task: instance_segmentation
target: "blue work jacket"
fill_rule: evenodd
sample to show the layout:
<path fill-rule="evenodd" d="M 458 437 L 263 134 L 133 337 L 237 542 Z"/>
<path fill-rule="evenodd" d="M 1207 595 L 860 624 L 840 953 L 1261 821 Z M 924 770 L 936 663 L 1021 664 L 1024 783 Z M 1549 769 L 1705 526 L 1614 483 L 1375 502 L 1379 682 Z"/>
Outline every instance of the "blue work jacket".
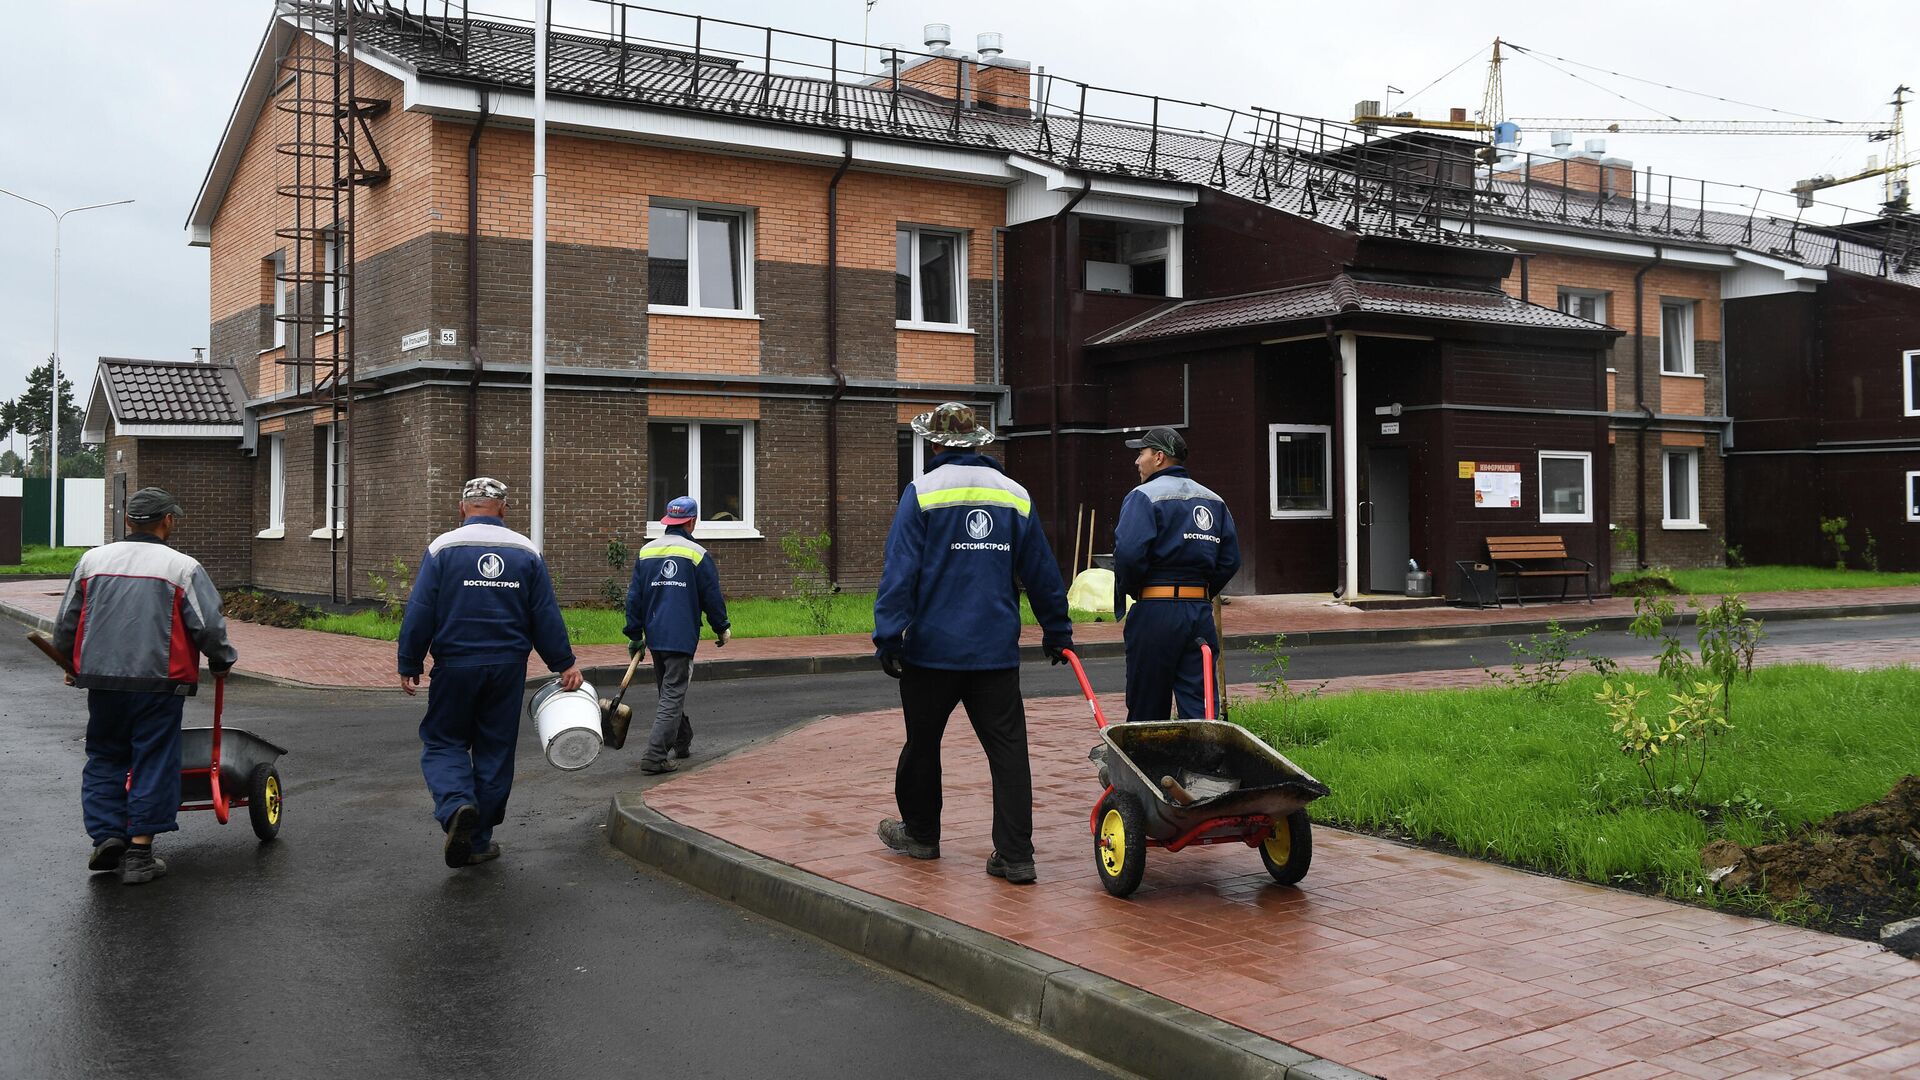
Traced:
<path fill-rule="evenodd" d="M 1115 526 L 1114 565 L 1116 595 L 1137 598 L 1146 585 L 1204 585 L 1211 596 L 1220 593 L 1239 569 L 1241 559 L 1234 522 L 1223 501 L 1215 493 L 1189 478 L 1184 466 L 1171 466 L 1152 475 L 1125 497 Z"/>
<path fill-rule="evenodd" d="M 634 646 L 650 645 L 654 652 L 693 655 L 697 649 L 703 612 L 716 634 L 731 627 L 715 562 L 703 546 L 694 541 L 685 526 L 669 526 L 662 536 L 639 549 L 627 595 L 625 633 Z"/>
<path fill-rule="evenodd" d="M 1026 490 L 1004 474 L 995 459 L 972 451 L 938 454 L 925 475 L 910 484 L 902 496 L 886 543 L 884 571 L 876 599 L 874 641 L 880 655 L 896 654 L 918 667 L 955 670 L 993 670 L 1019 666 L 1020 590 L 1023 583 L 1048 645 L 1070 646 L 1072 631 L 1063 581 Z"/>
<path fill-rule="evenodd" d="M 558 673 L 573 667 L 575 659 L 546 564 L 530 539 L 505 527 L 499 518 L 474 516 L 457 529 L 439 535 L 424 553 L 407 605 L 398 642 L 398 674 L 419 675 L 429 651 L 437 665 L 452 668 L 526 662 L 530 651 L 537 651 L 550 670 Z"/>

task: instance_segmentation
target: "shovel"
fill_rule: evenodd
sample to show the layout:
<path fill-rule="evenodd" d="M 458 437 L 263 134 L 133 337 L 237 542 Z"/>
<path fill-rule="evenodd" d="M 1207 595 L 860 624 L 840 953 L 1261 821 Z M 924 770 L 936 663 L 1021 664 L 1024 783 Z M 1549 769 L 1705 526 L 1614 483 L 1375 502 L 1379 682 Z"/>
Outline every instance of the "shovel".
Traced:
<path fill-rule="evenodd" d="M 632 708 L 623 704 L 623 699 L 643 653 L 635 652 L 613 699 L 599 698 L 603 743 L 613 749 L 621 749 L 626 741 L 632 716 Z"/>

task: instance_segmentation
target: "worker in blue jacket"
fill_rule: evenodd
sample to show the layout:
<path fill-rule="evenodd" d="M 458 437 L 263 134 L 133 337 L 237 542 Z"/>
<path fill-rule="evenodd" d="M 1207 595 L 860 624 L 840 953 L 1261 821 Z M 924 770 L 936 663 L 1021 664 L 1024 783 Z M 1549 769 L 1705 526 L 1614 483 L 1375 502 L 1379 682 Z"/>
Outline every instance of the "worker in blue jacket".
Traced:
<path fill-rule="evenodd" d="M 1125 497 L 1116 522 L 1113 553 L 1116 597 L 1139 600 L 1124 613 L 1127 721 L 1168 720 L 1170 706 L 1177 702 L 1179 716 L 1194 720 L 1206 716 L 1199 642 L 1204 640 L 1217 655 L 1219 644 L 1210 601 L 1223 590 L 1242 564 L 1236 530 L 1226 505 L 1215 493 L 1190 478 L 1184 465 L 1188 449 L 1183 437 L 1170 427 L 1155 427 L 1125 445 L 1137 451 L 1135 465 L 1142 482 Z"/>
<path fill-rule="evenodd" d="M 714 558 L 691 535 L 699 517 L 698 503 L 692 496 L 683 496 L 670 501 L 662 517 L 663 535 L 642 547 L 636 558 L 626 600 L 627 621 L 625 631 L 633 655 L 650 646 L 659 703 L 641 764 L 642 773 L 658 774 L 676 771 L 667 754 L 683 759 L 690 756 L 692 727 L 684 708 L 703 613 L 716 635 L 716 647 L 724 647 L 730 639 L 730 624 Z"/>
<path fill-rule="evenodd" d="M 1019 676 L 1020 590 L 1023 584 L 1043 634 L 1043 648 L 1056 665 L 1073 643 L 1064 583 L 1025 488 L 1005 475 L 997 461 L 977 451 L 995 438 L 967 405 L 949 402 L 913 419 L 913 431 L 939 448 L 924 474 L 904 491 L 886 544 L 884 569 L 874 609 L 877 655 L 884 671 L 899 681 L 907 737 L 896 769 L 895 794 L 901 817 L 884 819 L 877 830 L 885 846 L 918 859 L 938 858 L 942 802 L 940 744 L 950 714 L 962 703 L 988 760 L 992 784 L 992 852 L 985 871 L 1017 885 L 1035 882 L 1031 777 Z"/>
<path fill-rule="evenodd" d="M 434 800 L 434 813 L 445 833 L 443 853 L 447 866 L 456 868 L 490 861 L 501 854 L 492 829 L 502 823 L 511 787 L 529 652 L 536 651 L 568 692 L 579 688 L 583 677 L 572 651 L 546 564 L 530 539 L 505 527 L 506 487 L 498 480 L 481 476 L 464 484 L 460 510 L 464 524 L 435 538 L 422 558 L 404 616 L 397 648 L 400 687 L 410 696 L 416 694 L 428 652 L 434 660 L 427 711 L 420 728 L 423 773 Z"/>

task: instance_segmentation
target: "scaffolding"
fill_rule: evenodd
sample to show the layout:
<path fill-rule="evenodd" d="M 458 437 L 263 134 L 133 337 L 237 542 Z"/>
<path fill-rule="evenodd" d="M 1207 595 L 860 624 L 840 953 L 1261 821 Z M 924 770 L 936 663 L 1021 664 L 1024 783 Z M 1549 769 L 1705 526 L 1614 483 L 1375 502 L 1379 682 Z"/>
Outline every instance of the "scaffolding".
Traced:
<path fill-rule="evenodd" d="M 355 192 L 358 187 L 383 182 L 389 173 L 373 142 L 368 123 L 391 103 L 356 93 L 354 55 L 357 16 L 380 13 L 371 0 L 300 0 L 279 4 L 279 13 L 303 29 L 281 59 L 282 88 L 273 105 L 285 120 L 274 150 L 283 158 L 278 194 L 290 212 L 274 232 L 285 244 L 274 274 L 289 301 L 276 317 L 284 326 L 285 349 L 279 360 L 289 405 L 314 409 L 316 426 L 326 430 L 325 447 L 317 446 L 324 509 L 321 526 L 328 541 L 331 599 L 338 604 L 353 599 L 353 539 L 346 527 L 353 513 L 353 408 L 356 388 Z"/>

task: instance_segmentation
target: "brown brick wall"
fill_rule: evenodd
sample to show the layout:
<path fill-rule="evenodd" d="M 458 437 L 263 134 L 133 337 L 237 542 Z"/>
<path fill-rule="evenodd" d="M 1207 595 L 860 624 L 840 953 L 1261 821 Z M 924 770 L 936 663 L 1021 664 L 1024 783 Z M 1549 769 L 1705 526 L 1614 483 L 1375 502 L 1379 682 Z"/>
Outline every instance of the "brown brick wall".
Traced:
<path fill-rule="evenodd" d="M 106 446 L 107 498 L 110 507 L 117 476 L 125 474 L 128 494 L 147 486 L 160 487 L 176 497 L 185 512 L 170 540 L 172 546 L 201 561 L 217 587 L 226 590 L 249 582 L 250 554 L 246 540 L 251 483 L 250 459 L 239 449 L 239 439 L 195 439 L 139 438 L 117 435 L 110 421 Z M 115 536 L 114 523 L 108 522 L 108 536 Z"/>
<path fill-rule="evenodd" d="M 1717 432 L 1691 429 L 1664 431 L 1655 428 L 1646 436 L 1646 530 L 1642 540 L 1646 563 L 1681 568 L 1719 567 L 1725 564 L 1721 541 L 1726 534 L 1725 464 Z M 1662 449 L 1690 446 L 1700 448 L 1699 486 L 1700 518 L 1705 529 L 1667 529 L 1662 526 L 1665 496 Z M 1636 479 L 1636 433 L 1619 429 L 1613 450 L 1612 521 L 1621 531 L 1637 528 Z M 1615 556 L 1619 568 L 1628 569 L 1634 565 L 1634 556 L 1629 552 Z"/>

